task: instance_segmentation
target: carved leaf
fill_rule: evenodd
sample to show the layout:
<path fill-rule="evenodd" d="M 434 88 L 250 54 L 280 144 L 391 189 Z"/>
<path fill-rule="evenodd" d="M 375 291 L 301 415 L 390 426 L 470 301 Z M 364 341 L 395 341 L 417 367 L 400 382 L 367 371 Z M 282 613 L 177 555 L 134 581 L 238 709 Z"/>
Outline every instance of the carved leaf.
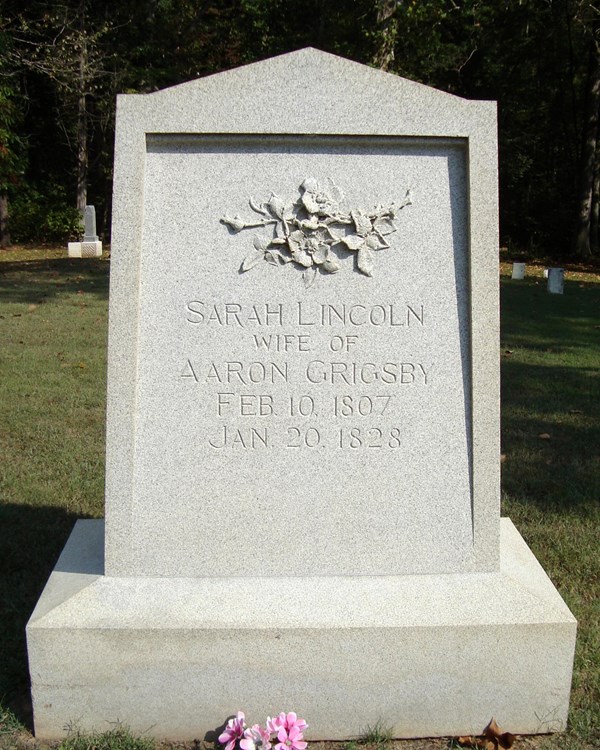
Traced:
<path fill-rule="evenodd" d="M 379 250 L 391 247 L 377 234 L 372 232 L 366 239 L 366 244 L 369 249 L 374 250 Z"/>
<path fill-rule="evenodd" d="M 258 236 L 253 237 L 253 244 L 257 251 L 261 251 L 264 254 L 270 242 L 265 240 Z"/>
<path fill-rule="evenodd" d="M 265 216 L 269 216 L 269 215 L 264 206 L 264 204 L 258 204 L 253 198 L 249 198 L 249 203 L 250 207 L 256 212 L 260 214 Z"/>
<path fill-rule="evenodd" d="M 261 261 L 265 258 L 265 254 L 264 249 L 260 251 L 254 251 L 247 256 L 244 260 L 241 267 L 244 272 L 249 270 L 255 266 Z"/>
<path fill-rule="evenodd" d="M 357 234 L 358 234 L 364 237 L 372 231 L 372 225 L 371 220 L 368 215 L 365 214 L 361 211 L 351 211 L 351 216 L 356 228 Z"/>
<path fill-rule="evenodd" d="M 389 219 L 385 218 L 380 218 L 382 219 L 377 219 L 374 223 L 374 229 L 381 234 L 385 236 L 394 232 L 397 231 L 395 226 L 393 222 Z"/>
<path fill-rule="evenodd" d="M 277 266 L 279 265 L 277 258 L 279 257 L 279 253 L 274 253 L 270 251 L 268 251 L 264 253 L 264 257 L 265 261 L 272 265 Z"/>
<path fill-rule="evenodd" d="M 337 259 L 330 254 L 327 259 L 323 263 L 321 267 L 323 270 L 329 273 L 335 273 L 340 269 L 340 265 Z"/>
<path fill-rule="evenodd" d="M 270 199 L 268 205 L 271 210 L 279 219 L 283 219 L 284 214 L 285 210 L 285 204 L 283 200 L 276 195 L 272 194 Z"/>
<path fill-rule="evenodd" d="M 317 267 L 313 266 L 305 271 L 303 274 L 303 280 L 305 288 L 311 287 L 314 283 L 316 279 L 317 273 L 318 272 Z"/>
<path fill-rule="evenodd" d="M 373 260 L 373 256 L 371 251 L 368 247 L 364 247 L 359 250 L 357 260 L 358 267 L 360 271 L 364 274 L 371 277 L 374 265 Z"/>
<path fill-rule="evenodd" d="M 350 234 L 340 239 L 350 250 L 356 251 L 364 245 L 364 237 L 352 234 Z"/>

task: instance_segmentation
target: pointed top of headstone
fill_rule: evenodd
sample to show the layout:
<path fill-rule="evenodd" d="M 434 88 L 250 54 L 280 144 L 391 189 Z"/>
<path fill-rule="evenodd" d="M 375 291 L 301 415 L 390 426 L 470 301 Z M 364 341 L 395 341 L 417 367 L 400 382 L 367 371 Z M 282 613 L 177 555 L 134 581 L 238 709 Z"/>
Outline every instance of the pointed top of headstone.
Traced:
<path fill-rule="evenodd" d="M 92 205 L 86 205 L 84 212 L 84 242 L 94 242 L 98 241 L 98 237 L 96 233 L 96 220 L 95 207 Z"/>

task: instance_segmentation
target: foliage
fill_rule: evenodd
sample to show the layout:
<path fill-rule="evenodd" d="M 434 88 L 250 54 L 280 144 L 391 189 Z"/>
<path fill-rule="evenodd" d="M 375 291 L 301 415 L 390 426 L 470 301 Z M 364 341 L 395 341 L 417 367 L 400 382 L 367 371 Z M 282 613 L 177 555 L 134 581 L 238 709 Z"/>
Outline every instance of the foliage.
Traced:
<path fill-rule="evenodd" d="M 10 227 L 13 241 L 24 243 L 36 241 L 47 242 L 64 242 L 80 238 L 82 231 L 82 217 L 80 211 L 73 206 L 68 204 L 63 185 L 46 185 L 48 193 L 44 195 L 31 187 L 23 188 L 16 196 L 11 206 Z"/>
<path fill-rule="evenodd" d="M 385 0 L 228 0 L 217 3 L 198 3 L 191 0 L 163 0 L 159 2 L 64 0 L 59 4 L 38 0 L 26 4 L 4 0 L 0 25 L 0 51 L 4 51 L 3 77 L 20 96 L 18 105 L 22 117 L 9 122 L 5 136 L 25 146 L 28 166 L 25 179 L 46 195 L 46 185 L 60 184 L 72 204 L 85 185 L 89 185 L 89 202 L 96 204 L 100 233 L 107 231 L 110 213 L 115 94 L 120 91 L 147 92 L 304 46 L 313 46 L 366 63 L 377 62 L 393 72 L 468 98 L 497 99 L 499 106 L 501 241 L 566 256 L 577 219 L 588 92 L 590 51 L 597 48 L 599 13 L 589 0 L 510 0 L 500 3 L 489 0 L 407 0 L 401 3 Z"/>

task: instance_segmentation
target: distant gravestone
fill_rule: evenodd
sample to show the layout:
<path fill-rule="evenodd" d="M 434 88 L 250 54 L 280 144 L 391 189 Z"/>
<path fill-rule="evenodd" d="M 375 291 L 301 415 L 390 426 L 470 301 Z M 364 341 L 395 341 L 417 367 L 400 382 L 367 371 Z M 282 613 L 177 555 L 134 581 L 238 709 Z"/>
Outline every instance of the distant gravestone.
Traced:
<path fill-rule="evenodd" d="M 68 722 L 96 729 L 117 718 L 136 730 L 176 739 L 203 737 L 241 707 L 251 716 L 264 716 L 283 706 L 308 718 L 312 739 L 348 739 L 381 722 L 398 738 L 479 733 L 493 715 L 514 733 L 560 730 L 566 722 L 576 625 L 572 615 L 509 520 L 499 518 L 499 392 L 496 118 L 494 103 L 467 101 L 310 48 L 148 95 L 119 97 L 117 116 L 109 345 L 106 522 L 79 521 L 27 626 L 36 734 L 58 738 Z M 293 107 L 282 106 L 272 91 L 296 91 Z"/>
<path fill-rule="evenodd" d="M 547 289 L 550 294 L 564 294 L 564 269 L 560 268 L 548 268 L 548 274 Z"/>
<path fill-rule="evenodd" d="M 84 237 L 82 242 L 72 242 L 68 243 L 68 253 L 69 257 L 81 258 L 90 257 L 100 257 L 102 254 L 102 243 L 98 238 L 96 231 L 96 223 L 95 206 L 89 205 L 85 207 L 83 216 L 84 222 Z"/>
<path fill-rule="evenodd" d="M 512 280 L 523 280 L 525 277 L 526 263 L 513 263 L 512 268 Z"/>

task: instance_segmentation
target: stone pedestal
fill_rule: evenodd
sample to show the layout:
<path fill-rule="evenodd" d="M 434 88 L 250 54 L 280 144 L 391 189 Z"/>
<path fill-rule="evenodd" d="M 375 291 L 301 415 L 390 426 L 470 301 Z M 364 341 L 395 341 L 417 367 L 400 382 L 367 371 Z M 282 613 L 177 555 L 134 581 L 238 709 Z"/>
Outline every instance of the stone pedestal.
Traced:
<path fill-rule="evenodd" d="M 500 569 L 496 573 L 375 577 L 182 579 L 103 577 L 103 522 L 79 520 L 30 620 L 27 631 L 37 735 L 50 739 L 62 737 L 65 724 L 102 731 L 119 719 L 134 731 L 183 740 L 202 739 L 239 708 L 252 717 L 268 716 L 283 706 L 310 718 L 310 739 L 351 739 L 379 721 L 397 737 L 479 734 L 492 717 L 515 734 L 557 731 L 566 727 L 576 622 L 511 522 L 502 518 Z"/>

